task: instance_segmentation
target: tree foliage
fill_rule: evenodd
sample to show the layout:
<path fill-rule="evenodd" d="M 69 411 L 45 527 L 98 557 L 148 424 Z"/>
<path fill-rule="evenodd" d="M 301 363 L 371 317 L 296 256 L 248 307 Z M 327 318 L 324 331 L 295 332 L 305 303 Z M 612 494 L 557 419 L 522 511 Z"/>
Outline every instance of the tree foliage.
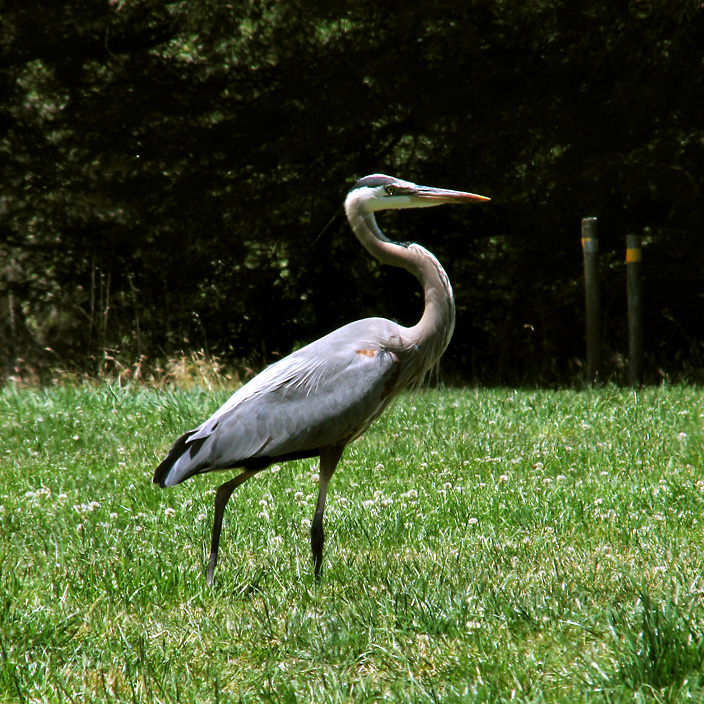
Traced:
<path fill-rule="evenodd" d="M 405 273 L 379 268 L 358 246 L 339 213 L 327 230 L 352 179 L 379 170 L 423 183 L 466 189 L 492 196 L 492 203 L 475 209 L 439 209 L 383 219 L 389 235 L 424 242 L 445 263 L 455 287 L 459 317 L 446 368 L 458 379 L 520 382 L 573 381 L 584 353 L 579 218 L 596 215 L 600 222 L 607 345 L 617 360 L 626 347 L 623 245 L 626 233 L 645 237 L 646 338 L 650 372 L 693 373 L 704 364 L 703 205 L 704 12 L 700 1 L 473 0 L 467 3 L 423 3 L 402 12 L 365 0 L 343 10 L 325 3 L 116 0 L 29 1 L 4 9 L 0 37 L 0 331 L 5 374 L 61 366 L 94 370 L 108 358 L 153 359 L 199 348 L 257 366 L 330 329 L 364 315 L 385 315 L 409 323 L 421 309 L 417 286 Z"/>

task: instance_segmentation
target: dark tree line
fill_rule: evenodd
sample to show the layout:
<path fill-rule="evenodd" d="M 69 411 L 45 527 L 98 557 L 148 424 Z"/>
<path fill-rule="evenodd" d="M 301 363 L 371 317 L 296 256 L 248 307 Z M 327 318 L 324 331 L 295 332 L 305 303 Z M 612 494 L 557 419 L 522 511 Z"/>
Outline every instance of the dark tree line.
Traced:
<path fill-rule="evenodd" d="M 579 222 L 587 214 L 600 218 L 607 371 L 617 379 L 626 347 L 624 235 L 641 234 L 645 241 L 644 285 L 648 379 L 666 375 L 700 379 L 704 365 L 704 11 L 701 1 L 481 0 L 419 3 L 404 11 L 364 0 L 343 11 L 328 3 L 122 0 L 27 0 L 2 9 L 0 50 L 0 359 L 5 377 L 66 367 L 96 372 L 110 359 L 152 361 L 196 349 L 256 367 L 345 322 L 367 315 L 383 315 L 410 323 L 423 305 L 416 284 L 406 273 L 379 267 L 360 249 L 339 213 L 327 229 L 354 177 L 380 171 L 425 183 L 491 195 L 492 203 L 475 209 L 439 209 L 383 218 L 388 235 L 421 242 L 437 253 L 452 278 L 458 306 L 457 330 L 444 367 L 450 380 L 521 383 L 569 383 L 580 379 L 585 348 Z"/>

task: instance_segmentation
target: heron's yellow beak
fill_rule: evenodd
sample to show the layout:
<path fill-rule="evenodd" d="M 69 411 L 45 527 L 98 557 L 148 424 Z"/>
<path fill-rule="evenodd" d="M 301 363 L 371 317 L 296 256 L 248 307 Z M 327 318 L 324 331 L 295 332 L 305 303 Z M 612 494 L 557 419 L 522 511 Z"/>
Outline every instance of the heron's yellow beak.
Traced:
<path fill-rule="evenodd" d="M 480 202 L 492 200 L 484 196 L 471 193 L 453 190 L 429 187 L 419 186 L 408 194 L 424 200 L 432 201 L 436 204 L 447 203 L 457 203 Z"/>

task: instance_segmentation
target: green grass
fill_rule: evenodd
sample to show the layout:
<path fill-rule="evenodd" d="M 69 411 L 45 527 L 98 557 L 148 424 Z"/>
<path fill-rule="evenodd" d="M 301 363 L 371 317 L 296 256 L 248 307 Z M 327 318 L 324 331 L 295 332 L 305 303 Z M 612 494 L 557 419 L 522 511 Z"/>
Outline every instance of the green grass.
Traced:
<path fill-rule="evenodd" d="M 573 392 L 491 390 L 430 392 L 405 397 L 359 441 L 348 448 L 332 484 L 326 517 L 327 539 L 322 583 L 314 584 L 308 536 L 317 490 L 315 461 L 303 461 L 272 468 L 241 487 L 229 503 L 215 585 L 207 589 L 204 577 L 215 487 L 229 475 L 205 476 L 165 492 L 151 485 L 151 471 L 177 434 L 203 420 L 228 393 L 170 392 L 107 385 L 0 391 L 0 702 L 565 702 L 700 701 L 704 695 L 704 391 L 691 387 Z"/>

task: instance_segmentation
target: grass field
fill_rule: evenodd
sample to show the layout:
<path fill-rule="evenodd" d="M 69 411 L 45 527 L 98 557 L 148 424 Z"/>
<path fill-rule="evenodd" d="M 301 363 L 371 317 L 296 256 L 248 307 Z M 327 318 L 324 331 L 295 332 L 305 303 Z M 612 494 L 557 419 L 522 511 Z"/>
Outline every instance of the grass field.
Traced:
<path fill-rule="evenodd" d="M 433 391 L 405 397 L 359 441 L 348 448 L 332 484 L 326 517 L 327 539 L 322 583 L 314 584 L 308 536 L 317 491 L 315 462 L 303 461 L 273 468 L 241 487 L 229 503 L 215 584 L 207 589 L 204 576 L 211 527 L 213 491 L 226 475 L 201 477 L 166 492 L 151 485 L 152 469 L 178 433 L 200 422 L 226 398 L 227 392 L 170 392 L 105 385 L 27 390 L 3 389 L 0 398 L 0 702 L 564 702 L 701 701 L 704 694 L 704 390 L 679 386 L 635 392 L 610 388 L 581 392 L 482 390 Z"/>

